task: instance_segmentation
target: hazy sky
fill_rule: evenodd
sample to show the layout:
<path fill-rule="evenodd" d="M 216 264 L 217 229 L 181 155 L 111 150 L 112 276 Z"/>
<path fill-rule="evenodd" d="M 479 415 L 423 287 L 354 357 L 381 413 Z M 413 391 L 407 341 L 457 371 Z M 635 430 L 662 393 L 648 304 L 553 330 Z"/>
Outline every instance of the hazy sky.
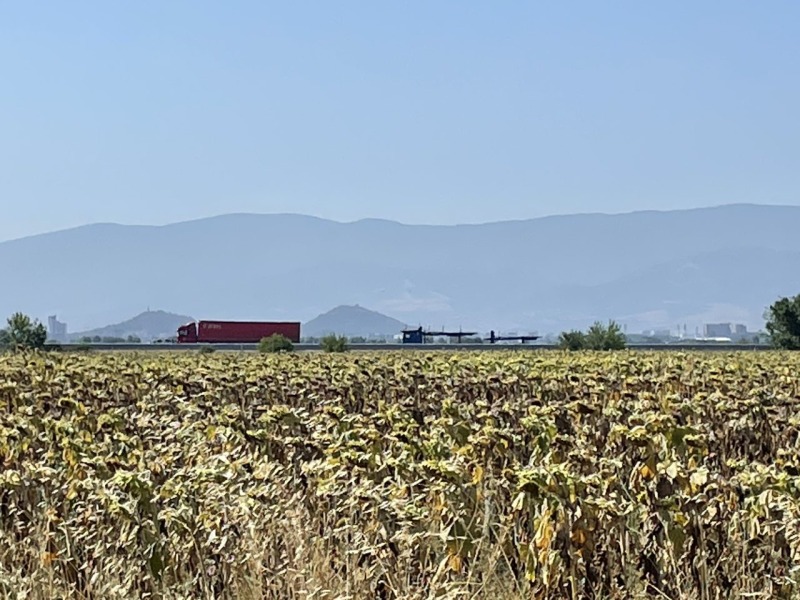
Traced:
<path fill-rule="evenodd" d="M 155 2 L 32 2 L 0 0 L 0 240 L 96 221 L 156 224 L 229 212 L 300 212 L 341 220 L 378 216 L 414 223 L 478 222 L 559 213 L 701 206 L 737 202 L 800 204 L 800 4 L 796 0 L 691 2 L 351 2 L 181 1 Z"/>

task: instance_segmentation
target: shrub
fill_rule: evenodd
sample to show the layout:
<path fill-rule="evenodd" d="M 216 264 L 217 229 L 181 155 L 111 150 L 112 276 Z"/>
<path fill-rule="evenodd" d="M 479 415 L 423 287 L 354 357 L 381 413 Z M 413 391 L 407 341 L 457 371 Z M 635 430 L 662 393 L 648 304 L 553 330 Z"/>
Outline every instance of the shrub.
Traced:
<path fill-rule="evenodd" d="M 293 352 L 294 347 L 291 341 L 287 337 L 280 334 L 275 334 L 262 339 L 259 344 L 259 353 Z"/>
<path fill-rule="evenodd" d="M 562 332 L 559 337 L 559 345 L 561 348 L 573 351 L 581 350 L 586 348 L 586 336 L 582 331 L 572 330 L 574 331 Z"/>
<path fill-rule="evenodd" d="M 199 348 L 199 353 L 202 354 L 207 354 L 214 353 L 216 349 L 211 346 L 203 346 Z"/>
<path fill-rule="evenodd" d="M 609 321 L 608 325 L 604 325 L 597 321 L 591 326 L 586 335 L 586 348 L 592 350 L 620 350 L 626 348 L 626 343 L 625 336 L 618 324 L 613 321 Z"/>
<path fill-rule="evenodd" d="M 325 352 L 345 352 L 348 348 L 348 344 L 346 336 L 338 336 L 334 334 L 323 336 L 320 343 L 322 348 Z"/>
<path fill-rule="evenodd" d="M 595 322 L 586 333 L 575 330 L 567 332 L 562 332 L 559 338 L 559 344 L 562 348 L 573 351 L 580 350 L 618 350 L 626 348 L 626 341 L 625 336 L 618 324 L 610 320 L 607 326 L 599 322 Z"/>

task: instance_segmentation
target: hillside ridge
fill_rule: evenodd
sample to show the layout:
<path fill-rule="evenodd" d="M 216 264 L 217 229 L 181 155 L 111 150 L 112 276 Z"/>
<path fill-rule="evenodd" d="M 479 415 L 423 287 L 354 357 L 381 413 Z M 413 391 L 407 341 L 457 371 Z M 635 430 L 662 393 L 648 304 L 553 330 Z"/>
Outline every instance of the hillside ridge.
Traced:
<path fill-rule="evenodd" d="M 0 243 L 0 280 L 8 283 L 0 300 L 0 316 L 20 310 L 42 319 L 56 313 L 73 331 L 87 331 L 107 322 L 119 323 L 145 305 L 180 307 L 181 312 L 212 319 L 310 321 L 333 306 L 358 304 L 408 323 L 436 323 L 448 328 L 557 331 L 613 318 L 626 323 L 630 329 L 687 326 L 692 330 L 706 322 L 737 321 L 758 328 L 765 308 L 779 295 L 794 294 L 800 272 L 796 257 L 800 250 L 800 207 L 740 204 L 671 211 L 638 211 L 616 214 L 580 214 L 462 226 L 406 225 L 370 218 L 346 224 L 302 215 L 229 215 L 160 226 L 97 225 L 67 230 Z M 690 271 L 680 265 L 699 265 Z"/>

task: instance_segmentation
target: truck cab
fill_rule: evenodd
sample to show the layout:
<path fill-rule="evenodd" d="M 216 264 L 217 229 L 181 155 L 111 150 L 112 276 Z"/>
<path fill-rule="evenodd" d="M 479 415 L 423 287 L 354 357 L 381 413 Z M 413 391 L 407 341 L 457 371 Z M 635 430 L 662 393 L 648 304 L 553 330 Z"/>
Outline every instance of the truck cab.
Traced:
<path fill-rule="evenodd" d="M 180 327 L 179 327 L 177 331 L 177 339 L 178 343 L 197 343 L 198 339 L 196 323 L 193 322 Z"/>

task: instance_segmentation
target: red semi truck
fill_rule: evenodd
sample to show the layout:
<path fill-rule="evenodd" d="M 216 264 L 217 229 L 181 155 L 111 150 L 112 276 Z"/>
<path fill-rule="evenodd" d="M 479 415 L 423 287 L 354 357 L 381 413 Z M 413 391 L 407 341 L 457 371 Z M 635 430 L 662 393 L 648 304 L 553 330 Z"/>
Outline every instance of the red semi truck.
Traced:
<path fill-rule="evenodd" d="M 251 322 L 229 321 L 200 321 L 190 323 L 180 327 L 177 332 L 177 343 L 257 343 L 262 339 L 275 334 L 283 335 L 296 344 L 300 341 L 300 322 Z"/>

